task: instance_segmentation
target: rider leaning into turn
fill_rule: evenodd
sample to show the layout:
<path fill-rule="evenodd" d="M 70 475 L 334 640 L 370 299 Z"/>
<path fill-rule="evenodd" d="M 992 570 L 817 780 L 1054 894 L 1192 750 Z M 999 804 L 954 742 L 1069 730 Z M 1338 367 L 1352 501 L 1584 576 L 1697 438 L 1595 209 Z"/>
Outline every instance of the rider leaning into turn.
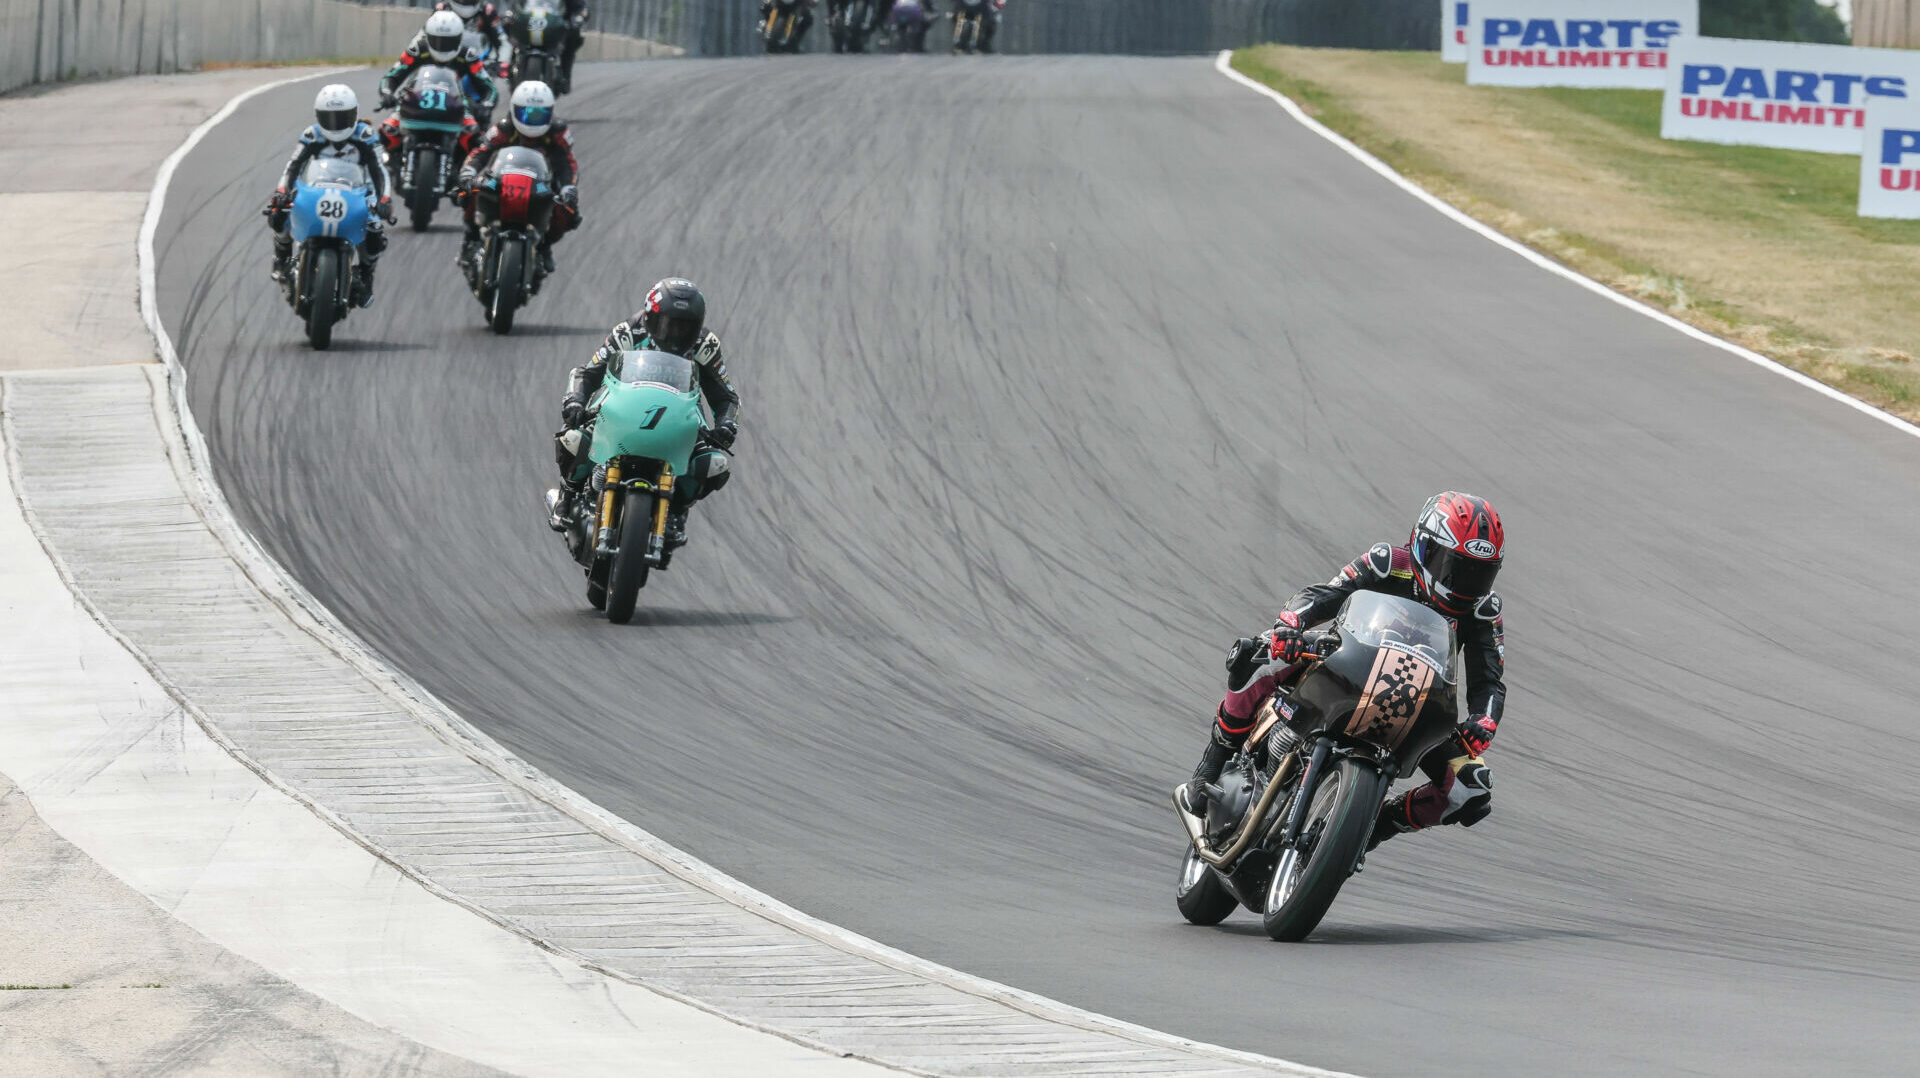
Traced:
<path fill-rule="evenodd" d="M 424 64 L 443 66 L 460 74 L 463 91 L 469 97 L 459 144 L 462 152 L 469 151 L 480 130 L 478 116 L 490 116 L 497 101 L 497 91 L 486 75 L 485 66 L 473 51 L 462 46 L 463 30 L 457 14 L 447 11 L 435 11 L 379 84 L 379 104 L 382 109 L 392 108 L 405 86 Z M 396 158 L 402 143 L 400 117 L 396 114 L 384 120 L 379 133 L 390 158 Z"/>
<path fill-rule="evenodd" d="M 1299 672 L 1306 649 L 1302 631 L 1335 615 L 1348 595 L 1363 589 L 1418 600 L 1453 622 L 1464 661 L 1468 711 L 1455 736 L 1429 752 L 1418 764 L 1430 782 L 1387 800 L 1379 811 L 1368 849 L 1391 836 L 1440 824 L 1472 825 L 1489 815 L 1491 796 L 1490 772 L 1481 759 L 1499 726 L 1504 704 L 1504 648 L 1500 598 L 1491 588 L 1503 558 L 1504 532 L 1499 516 L 1484 499 L 1451 491 L 1434 496 L 1424 507 L 1406 546 L 1377 545 L 1345 566 L 1329 583 L 1306 587 L 1291 597 L 1271 630 L 1256 639 L 1239 641 L 1229 659 L 1228 691 L 1217 711 L 1203 758 L 1179 795 L 1188 811 L 1203 816 L 1211 787 L 1255 724 L 1255 711 L 1268 694 Z"/>
<path fill-rule="evenodd" d="M 608 361 L 624 351 L 642 349 L 665 351 L 694 361 L 698 386 L 712 419 L 695 450 L 688 478 L 675 480 L 665 539 L 670 547 L 684 544 L 687 515 L 692 503 L 723 487 L 730 475 L 730 450 L 738 435 L 739 397 L 728 377 L 718 336 L 705 328 L 706 303 L 703 294 L 690 280 L 668 277 L 652 286 L 641 309 L 615 327 L 585 366 L 572 368 L 569 389 L 562 398 L 561 415 L 564 428 L 554 439 L 562 486 L 547 495 L 553 509 L 549 523 L 556 530 L 563 530 L 592 471 L 586 453 L 587 399 L 601 387 Z"/>
<path fill-rule="evenodd" d="M 350 300 L 361 308 L 371 304 L 374 267 L 387 244 L 382 221 L 392 222 L 394 215 L 390 200 L 390 180 L 373 127 L 359 118 L 357 96 L 343 83 L 324 86 L 314 100 L 316 122 L 301 133 L 279 183 L 264 212 L 273 233 L 272 279 L 290 288 L 293 241 L 289 219 L 294 186 L 309 161 L 317 157 L 341 157 L 363 167 L 373 191 L 374 213 L 367 221 L 365 234 L 353 272 Z"/>
<path fill-rule="evenodd" d="M 476 217 L 476 200 L 465 195 L 498 151 L 512 145 L 538 149 L 546 158 L 557 195 L 551 222 L 537 248 L 541 273 L 552 273 L 555 268 L 551 246 L 580 223 L 577 194 L 578 169 L 566 123 L 555 116 L 555 95 L 543 82 L 531 81 L 520 84 L 513 93 L 508 116 L 495 124 L 473 148 L 459 171 L 455 187 L 456 197 L 463 204 L 466 233 L 457 263 L 468 265 L 480 247 L 481 236 Z"/>

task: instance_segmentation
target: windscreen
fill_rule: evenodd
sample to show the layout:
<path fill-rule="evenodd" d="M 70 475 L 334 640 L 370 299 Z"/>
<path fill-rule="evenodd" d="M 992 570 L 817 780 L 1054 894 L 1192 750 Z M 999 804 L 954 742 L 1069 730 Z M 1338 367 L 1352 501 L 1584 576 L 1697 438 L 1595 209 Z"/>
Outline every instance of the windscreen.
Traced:
<path fill-rule="evenodd" d="M 451 69 L 438 66 L 429 66 L 424 68 L 415 76 L 410 88 L 417 90 L 430 89 L 443 92 L 456 100 L 459 96 L 458 77 Z"/>
<path fill-rule="evenodd" d="M 1430 666 L 1443 678 L 1452 681 L 1452 659 L 1456 649 L 1453 627 L 1445 618 L 1429 608 L 1410 600 L 1374 592 L 1360 591 L 1351 596 L 1336 623 L 1345 635 L 1369 645 L 1409 654 Z"/>
<path fill-rule="evenodd" d="M 550 179 L 550 172 L 544 153 L 529 147 L 505 147 L 498 152 L 491 163 L 488 171 L 496 176 L 511 172 L 527 174 L 542 182 Z"/>
<path fill-rule="evenodd" d="M 366 172 L 358 163 L 336 157 L 315 157 L 306 165 L 302 175 L 304 182 L 312 186 L 326 185 L 344 187 L 361 187 L 367 184 Z"/>
<path fill-rule="evenodd" d="M 668 353 L 644 350 L 621 352 L 616 362 L 610 365 L 609 372 L 625 384 L 652 384 L 666 386 L 680 393 L 691 393 L 694 388 L 694 366 L 690 360 Z"/>

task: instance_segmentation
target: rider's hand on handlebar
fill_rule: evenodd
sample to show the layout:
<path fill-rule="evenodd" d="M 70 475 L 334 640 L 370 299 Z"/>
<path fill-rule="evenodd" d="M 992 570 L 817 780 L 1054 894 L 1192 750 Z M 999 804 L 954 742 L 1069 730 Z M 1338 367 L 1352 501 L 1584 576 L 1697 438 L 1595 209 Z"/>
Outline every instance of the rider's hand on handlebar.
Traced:
<path fill-rule="evenodd" d="M 1456 739 L 1468 756 L 1479 757 L 1486 752 L 1497 730 L 1497 721 L 1490 716 L 1481 716 L 1459 726 L 1456 731 Z"/>
<path fill-rule="evenodd" d="M 397 104 L 397 99 L 395 95 L 391 93 L 381 93 L 377 103 L 377 111 L 386 111 L 391 109 Z"/>
<path fill-rule="evenodd" d="M 1276 620 L 1274 628 L 1262 637 L 1271 660 L 1290 663 L 1298 661 L 1308 650 L 1300 628 L 1298 616 L 1291 611 L 1283 611 Z"/>
<path fill-rule="evenodd" d="M 713 428 L 706 433 L 707 440 L 722 450 L 730 450 L 737 438 L 738 430 L 737 425 L 732 423 L 723 423 Z"/>
<path fill-rule="evenodd" d="M 585 417 L 586 411 L 586 403 L 583 398 L 569 394 L 563 400 L 561 406 L 561 415 L 564 425 L 570 428 L 578 427 Z"/>
<path fill-rule="evenodd" d="M 502 61 L 496 64 L 496 73 L 499 78 L 509 78 L 511 74 L 511 64 L 506 61 Z"/>

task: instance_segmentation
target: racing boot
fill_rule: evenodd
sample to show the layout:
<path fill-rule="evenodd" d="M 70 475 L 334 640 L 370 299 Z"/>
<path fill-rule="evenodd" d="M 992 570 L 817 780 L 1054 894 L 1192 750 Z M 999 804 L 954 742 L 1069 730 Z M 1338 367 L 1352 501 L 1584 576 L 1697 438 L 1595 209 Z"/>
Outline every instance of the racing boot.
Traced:
<path fill-rule="evenodd" d="M 290 233 L 276 232 L 273 237 L 273 250 L 270 276 L 272 280 L 281 285 L 284 291 L 291 292 L 292 285 L 291 264 L 293 242 Z"/>
<path fill-rule="evenodd" d="M 670 508 L 665 525 L 664 546 L 666 550 L 670 551 L 684 545 L 687 540 L 686 527 L 690 506 L 675 506 Z"/>
<path fill-rule="evenodd" d="M 480 230 L 477 224 L 467 224 L 457 262 L 463 270 L 467 270 L 470 277 L 474 275 L 472 269 L 479 253 L 482 241 Z"/>
<path fill-rule="evenodd" d="M 551 248 L 553 242 L 549 239 L 541 242 L 536 248 L 537 262 L 539 273 L 543 276 L 553 274 L 557 269 Z"/>
<path fill-rule="evenodd" d="M 374 271 L 372 265 L 363 262 L 357 264 L 352 268 L 351 275 L 349 300 L 352 305 L 361 308 L 370 308 L 373 298 L 373 283 Z"/>
<path fill-rule="evenodd" d="M 548 490 L 546 494 L 549 527 L 556 532 L 563 532 L 577 514 L 581 487 L 571 483 L 562 483 L 559 487 Z"/>
<path fill-rule="evenodd" d="M 1203 755 L 1190 780 L 1178 789 L 1177 795 L 1183 808 L 1195 816 L 1205 818 L 1210 796 L 1227 762 L 1239 748 L 1229 741 L 1217 722 L 1213 726 Z"/>
<path fill-rule="evenodd" d="M 1410 821 L 1407 802 L 1408 794 L 1404 792 L 1385 801 L 1380 809 L 1366 849 L 1369 853 L 1381 843 L 1397 834 L 1407 833 L 1421 829 Z"/>

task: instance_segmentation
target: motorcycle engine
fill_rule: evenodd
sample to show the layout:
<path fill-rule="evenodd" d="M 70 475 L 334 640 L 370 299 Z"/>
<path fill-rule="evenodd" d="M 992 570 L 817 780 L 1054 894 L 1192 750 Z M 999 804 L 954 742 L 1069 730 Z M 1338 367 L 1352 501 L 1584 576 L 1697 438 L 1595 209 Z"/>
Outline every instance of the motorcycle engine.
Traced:
<path fill-rule="evenodd" d="M 1257 792 L 1255 775 L 1250 760 L 1242 756 L 1230 762 L 1217 783 L 1220 793 L 1209 800 L 1206 821 L 1206 828 L 1210 840 L 1216 843 L 1233 832 L 1247 813 Z"/>

